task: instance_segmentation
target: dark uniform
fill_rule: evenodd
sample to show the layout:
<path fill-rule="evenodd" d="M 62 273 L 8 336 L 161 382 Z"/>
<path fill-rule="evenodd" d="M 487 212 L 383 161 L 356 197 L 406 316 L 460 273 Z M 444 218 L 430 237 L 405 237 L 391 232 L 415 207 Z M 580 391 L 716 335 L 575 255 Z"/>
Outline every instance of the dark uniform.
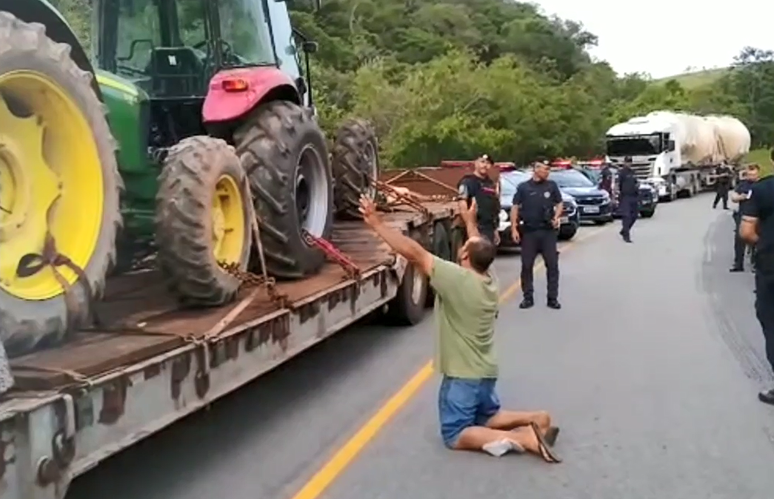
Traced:
<path fill-rule="evenodd" d="M 638 211 L 639 184 L 632 169 L 625 165 L 618 171 L 619 199 L 619 209 L 622 220 L 622 227 L 620 233 L 626 242 L 631 242 L 630 232 L 638 217 Z"/>
<path fill-rule="evenodd" d="M 613 194 L 613 174 L 612 170 L 609 166 L 605 166 L 601 171 L 601 178 L 598 187 L 603 190 L 607 191 L 612 200 Z"/>
<path fill-rule="evenodd" d="M 717 207 L 718 203 L 722 200 L 723 205 L 723 209 L 728 209 L 728 201 L 732 171 L 727 165 L 720 165 L 715 169 L 715 174 L 719 176 L 716 181 L 716 195 L 713 204 L 713 209 Z"/>
<path fill-rule="evenodd" d="M 757 317 L 761 325 L 764 337 L 767 360 L 774 370 L 774 177 L 769 177 L 755 183 L 752 188 L 752 197 L 745 203 L 742 215 L 758 218 L 758 233 L 759 237 L 756 247 L 755 264 L 756 268 L 755 281 L 755 290 L 756 294 L 755 307 Z M 759 398 L 764 402 L 774 404 L 774 390 L 760 394 Z"/>
<path fill-rule="evenodd" d="M 557 242 L 557 232 L 553 226 L 554 210 L 556 205 L 562 203 L 561 191 L 553 180 L 538 181 L 531 179 L 519 185 L 513 199 L 513 206 L 518 206 L 521 234 L 521 284 L 525 305 L 531 305 L 534 301 L 533 269 L 535 260 L 538 254 L 542 255 L 545 263 L 548 283 L 547 296 L 550 305 L 558 305 L 558 292 L 559 276 Z"/>
<path fill-rule="evenodd" d="M 476 219 L 478 229 L 482 236 L 489 238 L 493 243 L 495 238 L 495 233 L 497 229 L 500 205 L 494 181 L 487 177 L 480 177 L 474 174 L 468 174 L 461 179 L 458 187 L 460 199 L 466 199 L 468 207 L 475 198 L 477 206 Z"/>
<path fill-rule="evenodd" d="M 734 239 L 734 259 L 732 271 L 741 271 L 744 267 L 744 261 L 745 251 L 747 247 L 747 243 L 741 239 L 739 232 L 742 214 L 748 201 L 744 200 L 738 203 L 738 210 L 734 211 L 733 216 L 735 224 Z M 749 180 L 742 180 L 737 186 L 735 190 L 736 193 L 744 195 L 748 194 L 755 183 Z"/>

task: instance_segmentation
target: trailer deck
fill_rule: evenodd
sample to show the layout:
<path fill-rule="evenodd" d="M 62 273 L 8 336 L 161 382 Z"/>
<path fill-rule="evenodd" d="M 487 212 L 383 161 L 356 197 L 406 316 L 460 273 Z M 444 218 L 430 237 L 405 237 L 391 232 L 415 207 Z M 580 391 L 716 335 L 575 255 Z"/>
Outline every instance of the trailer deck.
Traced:
<path fill-rule="evenodd" d="M 165 284 L 157 271 L 145 271 L 119 277 L 110 282 L 104 300 L 97 304 L 97 317 L 110 319 L 105 328 L 78 332 L 63 346 L 14 359 L 12 365 L 18 388 L 25 390 L 46 390 L 60 387 L 139 362 L 203 338 L 237 307 L 242 300 L 254 291 L 249 288 L 243 289 L 234 304 L 214 309 L 181 310 L 165 288 Z M 393 265 L 395 256 L 361 221 L 340 222 L 336 221 L 331 242 L 341 252 L 349 257 L 359 268 L 363 277 L 380 286 L 381 274 L 375 270 Z M 353 282 L 342 267 L 329 261 L 319 274 L 303 280 L 276 283 L 277 291 L 286 296 L 289 308 L 297 310 L 308 308 L 306 315 L 314 316 L 315 298 L 323 293 L 330 303 L 355 299 L 350 293 Z M 269 297 L 265 289 L 260 289 L 257 296 L 231 320 L 223 335 L 276 315 L 282 308 L 281 304 Z M 408 230 L 423 223 L 423 215 L 417 211 L 397 210 L 384 216 L 390 225 Z M 451 204 L 428 203 L 426 207 L 434 220 L 451 217 L 453 213 Z M 258 343 L 270 340 L 281 341 L 291 333 L 280 329 L 257 339 Z M 329 291 L 340 285 L 345 285 L 339 293 Z"/>

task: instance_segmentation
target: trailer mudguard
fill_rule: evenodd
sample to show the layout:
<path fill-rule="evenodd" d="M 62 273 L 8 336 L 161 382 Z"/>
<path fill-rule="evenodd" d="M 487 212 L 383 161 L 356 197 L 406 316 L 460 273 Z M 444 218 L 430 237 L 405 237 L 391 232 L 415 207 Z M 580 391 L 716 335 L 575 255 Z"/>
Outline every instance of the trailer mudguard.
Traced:
<path fill-rule="evenodd" d="M 0 0 L 0 11 L 9 12 L 26 23 L 40 23 L 46 27 L 47 36 L 56 42 L 66 44 L 71 47 L 71 58 L 77 64 L 79 68 L 94 75 L 94 69 L 86 52 L 77 38 L 73 30 L 59 11 L 47 0 Z M 92 82 L 92 86 L 97 94 L 101 99 L 101 93 L 95 78 Z"/>
<path fill-rule="evenodd" d="M 276 67 L 258 67 L 254 68 L 242 68 L 223 71 L 215 75 L 211 81 L 203 107 L 202 115 L 204 124 L 211 124 L 232 121 L 245 115 L 263 102 L 270 100 L 283 100 L 292 102 L 300 105 L 301 101 L 298 91 L 290 77 Z"/>

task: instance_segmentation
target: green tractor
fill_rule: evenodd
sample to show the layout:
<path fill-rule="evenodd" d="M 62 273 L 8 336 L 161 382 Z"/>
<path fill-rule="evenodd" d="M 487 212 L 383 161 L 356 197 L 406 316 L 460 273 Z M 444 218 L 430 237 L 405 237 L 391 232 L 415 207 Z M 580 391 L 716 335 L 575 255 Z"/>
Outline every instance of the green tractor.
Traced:
<path fill-rule="evenodd" d="M 90 0 L 90 52 L 84 49 L 61 14 L 45 0 L 0 0 L 0 339 L 12 357 L 55 343 L 88 318 L 92 301 L 102 295 L 108 274 L 128 271 L 153 258 L 182 304 L 194 307 L 218 306 L 233 300 L 241 283 L 222 267 L 256 270 L 251 215 L 257 216 L 268 274 L 283 279 L 297 279 L 319 272 L 326 256 L 305 236 L 330 237 L 335 211 L 352 216 L 356 198 L 370 189 L 369 177 L 376 175 L 375 139 L 362 122 L 352 122 L 343 127 L 334 146 L 333 162 L 311 106 L 311 86 L 280 68 L 269 0 Z M 334 186 L 332 169 L 343 180 Z M 304 43 L 308 53 L 315 44 Z"/>

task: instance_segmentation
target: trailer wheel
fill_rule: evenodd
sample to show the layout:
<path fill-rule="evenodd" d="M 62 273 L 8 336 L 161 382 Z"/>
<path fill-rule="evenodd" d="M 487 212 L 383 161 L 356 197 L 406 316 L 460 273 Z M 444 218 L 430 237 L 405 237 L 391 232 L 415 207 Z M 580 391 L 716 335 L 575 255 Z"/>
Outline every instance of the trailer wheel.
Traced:
<path fill-rule="evenodd" d="M 464 244 L 466 239 L 466 233 L 464 228 L 459 226 L 452 226 L 450 233 L 451 261 L 458 263 L 459 257 L 459 252 Z"/>
<path fill-rule="evenodd" d="M 219 262 L 236 266 L 241 271 L 246 270 L 251 250 L 250 200 L 247 191 L 244 172 L 234 151 L 225 141 L 205 136 L 196 136 L 185 139 L 170 149 L 160 176 L 156 202 L 156 236 L 159 263 L 172 291 L 182 303 L 188 306 L 218 306 L 232 301 L 238 292 L 240 281 L 222 269 Z"/>
<path fill-rule="evenodd" d="M 342 124 L 337 133 L 333 152 L 332 165 L 333 175 L 335 179 L 334 193 L 337 216 L 347 219 L 360 219 L 359 208 L 359 200 L 362 194 L 373 199 L 376 195 L 376 190 L 371 181 L 378 179 L 379 174 L 378 151 L 378 144 L 375 132 L 372 127 L 367 121 L 360 119 L 353 119 Z"/>
<path fill-rule="evenodd" d="M 389 324 L 397 326 L 411 326 L 420 322 L 424 316 L 427 298 L 428 284 L 428 278 L 421 273 L 414 265 L 409 263 L 406 268 L 403 278 L 396 295 L 388 305 L 386 315 L 386 319 Z"/>
<path fill-rule="evenodd" d="M 273 101 L 259 107 L 235 133 L 236 150 L 249 179 L 261 230 L 261 241 L 263 245 L 268 273 L 278 278 L 298 279 L 318 272 L 325 263 L 325 256 L 320 249 L 307 243 L 302 230 L 316 237 L 329 238 L 332 232 L 333 212 L 333 183 L 325 138 L 313 117 L 298 105 L 285 101 Z"/>
<path fill-rule="evenodd" d="M 8 13 L 0 11 L 0 127 L 3 137 L 0 141 L 0 261 L 0 338 L 11 358 L 59 343 L 71 327 L 77 327 L 87 319 L 91 302 L 102 295 L 106 276 L 116 259 L 116 235 L 121 225 L 119 201 L 123 185 L 117 167 L 115 147 L 102 104 L 92 88 L 92 75 L 79 69 L 70 56 L 70 46 L 56 43 L 46 35 L 44 25 L 25 23 Z M 73 310 L 68 311 L 64 288 L 49 265 L 43 265 L 41 257 L 47 232 L 52 236 L 58 253 L 70 259 L 83 273 L 87 286 L 76 272 L 64 265 L 57 268 L 69 288 Z"/>
<path fill-rule="evenodd" d="M 452 261 L 452 250 L 449 230 L 447 227 L 447 223 L 441 221 L 434 223 L 433 236 L 432 253 L 436 256 L 447 261 Z M 435 294 L 432 287 L 428 285 L 426 304 L 427 307 L 432 307 L 435 299 Z"/>
<path fill-rule="evenodd" d="M 644 218 L 652 218 L 654 215 L 656 210 L 655 208 L 651 208 L 653 209 L 646 210 L 641 213 L 641 216 Z"/>

